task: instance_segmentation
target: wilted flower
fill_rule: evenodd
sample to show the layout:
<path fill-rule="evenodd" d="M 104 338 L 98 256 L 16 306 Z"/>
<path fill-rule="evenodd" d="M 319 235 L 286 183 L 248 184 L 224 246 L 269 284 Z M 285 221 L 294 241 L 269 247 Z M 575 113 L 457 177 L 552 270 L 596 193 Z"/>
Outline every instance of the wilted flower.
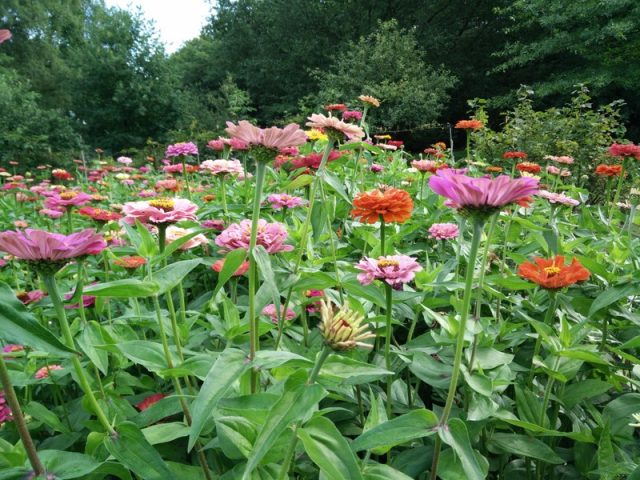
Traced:
<path fill-rule="evenodd" d="M 168 146 L 165 155 L 170 158 L 175 157 L 190 155 L 198 155 L 198 148 L 194 143 L 190 142 L 183 142 L 174 144 Z"/>
<path fill-rule="evenodd" d="M 404 283 L 408 283 L 414 279 L 415 273 L 423 270 L 414 258 L 404 255 L 394 255 L 390 256 L 381 256 L 376 259 L 365 257 L 354 267 L 363 272 L 357 275 L 358 281 L 364 285 L 368 285 L 377 279 L 382 280 L 391 286 L 396 289 L 400 289 Z"/>
<path fill-rule="evenodd" d="M 440 240 L 445 240 L 452 239 L 458 237 L 459 233 L 459 229 L 457 225 L 452 223 L 438 223 L 433 225 L 427 230 L 430 234 L 428 238 Z"/>
<path fill-rule="evenodd" d="M 36 372 L 34 376 L 36 379 L 45 379 L 49 377 L 50 371 L 62 370 L 63 366 L 56 364 L 51 364 L 53 365 L 48 365 L 43 367 L 36 371 Z"/>
<path fill-rule="evenodd" d="M 522 263 L 518 269 L 518 275 L 525 279 L 533 282 L 544 288 L 553 290 L 563 288 L 589 279 L 591 273 L 574 257 L 570 265 L 565 265 L 565 257 L 559 255 L 554 258 L 546 259 L 536 257 L 533 259 L 535 263 L 527 262 Z"/>
<path fill-rule="evenodd" d="M 269 304 L 263 308 L 261 313 L 264 315 L 269 316 L 273 324 L 278 324 L 278 315 L 275 304 Z M 293 320 L 296 316 L 296 313 L 292 309 L 288 308 L 287 309 L 286 315 L 284 319 L 287 321 Z M 284 316 L 284 306 L 280 304 L 280 316 Z"/>
<path fill-rule="evenodd" d="M 335 351 L 344 351 L 359 347 L 371 349 L 372 345 L 364 342 L 375 337 L 375 335 L 368 330 L 368 324 L 364 321 L 364 317 L 358 313 L 350 309 L 348 305 L 344 304 L 339 310 L 335 310 L 332 303 L 328 303 L 323 298 L 320 302 L 321 321 L 319 325 L 320 330 L 324 339 L 324 343 Z"/>
<path fill-rule="evenodd" d="M 159 198 L 148 201 L 128 202 L 123 207 L 123 213 L 126 215 L 123 220 L 129 224 L 135 224 L 136 219 L 144 224 L 168 224 L 175 223 L 186 220 L 196 220 L 197 205 L 186 199 L 174 198 Z"/>
<path fill-rule="evenodd" d="M 403 223 L 410 218 L 413 208 L 413 202 L 409 193 L 403 190 L 394 188 L 387 188 L 383 190 L 375 189 L 371 191 L 359 193 L 353 201 L 353 209 L 351 213 L 352 218 L 359 218 L 361 222 L 372 224 L 380 220 L 380 216 L 386 223 L 396 222 Z"/>
<path fill-rule="evenodd" d="M 303 198 L 286 194 L 273 194 L 268 196 L 267 200 L 271 203 L 271 207 L 275 210 L 279 210 L 283 208 L 294 208 L 305 204 L 306 202 Z"/>
<path fill-rule="evenodd" d="M 263 219 L 259 219 L 258 223 L 257 240 L 256 244 L 264 247 L 268 253 L 275 253 L 287 251 L 291 251 L 294 247 L 284 243 L 287 239 L 288 234 L 285 226 L 279 222 L 269 223 Z M 245 219 L 238 223 L 232 224 L 218 235 L 215 240 L 215 243 L 226 251 L 238 249 L 249 249 L 252 220 Z"/>

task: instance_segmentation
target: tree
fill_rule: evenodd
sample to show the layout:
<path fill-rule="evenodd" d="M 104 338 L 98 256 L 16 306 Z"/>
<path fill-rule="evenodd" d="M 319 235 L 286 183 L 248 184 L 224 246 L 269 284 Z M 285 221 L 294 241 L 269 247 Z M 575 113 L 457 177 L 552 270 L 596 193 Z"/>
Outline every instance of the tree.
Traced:
<path fill-rule="evenodd" d="M 326 72 L 318 72 L 321 89 L 319 98 L 322 102 L 333 103 L 353 100 L 362 94 L 372 95 L 381 99 L 383 103 L 376 113 L 376 123 L 388 129 L 411 129 L 434 121 L 445 109 L 449 98 L 448 91 L 455 85 L 455 77 L 443 68 L 435 68 L 427 64 L 424 59 L 424 54 L 417 44 L 414 31 L 400 28 L 395 20 L 380 23 L 377 30 L 355 42 L 351 42 L 337 57 L 332 67 Z"/>

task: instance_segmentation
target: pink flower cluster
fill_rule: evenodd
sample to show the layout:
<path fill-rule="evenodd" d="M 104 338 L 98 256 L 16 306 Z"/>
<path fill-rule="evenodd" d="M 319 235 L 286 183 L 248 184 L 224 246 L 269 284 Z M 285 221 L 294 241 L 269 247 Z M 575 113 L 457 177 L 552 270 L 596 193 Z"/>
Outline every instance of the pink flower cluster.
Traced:
<path fill-rule="evenodd" d="M 546 167 L 546 172 L 552 175 L 558 175 L 562 177 L 566 177 L 571 176 L 571 172 L 567 169 L 563 168 L 561 169 L 552 165 L 550 165 Z"/>
<path fill-rule="evenodd" d="M 234 159 L 230 160 L 219 159 L 217 160 L 207 160 L 201 163 L 201 169 L 209 172 L 214 175 L 238 174 L 242 174 L 244 173 L 242 165 L 239 160 Z"/>
<path fill-rule="evenodd" d="M 355 110 L 348 110 L 343 112 L 342 116 L 342 120 L 346 122 L 350 121 L 355 122 L 359 122 L 362 118 L 363 115 L 362 112 Z"/>
<path fill-rule="evenodd" d="M 12 412 L 10 408 L 7 404 L 7 402 L 3 391 L 0 391 L 0 426 L 8 421 L 10 421 L 13 419 Z"/>
<path fill-rule="evenodd" d="M 580 202 L 564 194 L 551 192 L 544 190 L 540 190 L 537 194 L 538 196 L 547 200 L 551 203 L 555 204 L 557 203 L 569 206 L 576 206 L 580 204 Z"/>
<path fill-rule="evenodd" d="M 190 142 L 184 142 L 173 144 L 168 146 L 165 155 L 168 157 L 176 157 L 190 155 L 198 155 L 198 148 L 194 143 Z"/>
<path fill-rule="evenodd" d="M 269 304 L 263 308 L 261 313 L 266 316 L 269 316 L 273 324 L 278 325 L 278 313 L 275 304 Z M 280 305 L 280 316 L 283 316 L 286 321 L 291 321 L 296 317 L 296 313 L 291 309 L 287 308 L 286 316 L 284 316 L 284 309 L 284 305 Z"/>
<path fill-rule="evenodd" d="M 88 229 L 68 235 L 64 235 L 40 230 L 28 229 L 20 232 L 10 231 L 0 232 L 0 250 L 11 254 L 20 259 L 35 261 L 46 261 L 57 262 L 87 255 L 95 255 L 105 249 L 107 245 L 104 239 L 92 229 Z"/>
<path fill-rule="evenodd" d="M 554 156 L 548 155 L 543 157 L 546 160 L 550 160 L 556 162 L 556 163 L 565 164 L 569 165 L 574 163 L 574 158 L 570 156 Z"/>
<path fill-rule="evenodd" d="M 430 232 L 429 238 L 433 239 L 442 240 L 446 240 L 453 239 L 459 236 L 459 229 L 457 225 L 452 223 L 438 223 L 432 225 L 428 230 L 429 234 Z"/>
<path fill-rule="evenodd" d="M 354 268 L 363 271 L 357 277 L 358 281 L 363 285 L 370 285 L 375 279 L 382 280 L 396 289 L 400 289 L 404 283 L 412 281 L 415 277 L 415 273 L 423 270 L 414 258 L 404 255 L 395 255 L 391 256 L 382 256 L 377 259 L 366 257 L 361 260 Z"/>
<path fill-rule="evenodd" d="M 49 377 L 51 371 L 61 370 L 64 368 L 60 365 L 56 364 L 51 364 L 53 365 L 48 365 L 41 368 L 37 370 L 34 376 L 37 379 L 42 380 L 40 379 L 45 379 Z"/>
<path fill-rule="evenodd" d="M 614 143 L 609 147 L 608 152 L 611 156 L 620 157 L 633 157 L 636 159 L 640 159 L 640 146 L 632 144 L 620 144 Z"/>
<path fill-rule="evenodd" d="M 288 234 L 285 226 L 279 222 L 269 223 L 263 219 L 258 219 L 257 245 L 263 246 L 269 254 L 293 250 L 293 246 L 284 243 L 287 239 Z M 238 223 L 232 224 L 218 235 L 215 240 L 216 245 L 220 246 L 226 251 L 230 251 L 238 249 L 249 249 L 251 229 L 252 224 L 251 220 L 246 219 Z"/>
<path fill-rule="evenodd" d="M 294 208 L 305 204 L 306 202 L 303 198 L 286 194 L 273 194 L 268 196 L 267 200 L 271 203 L 271 207 L 275 210 L 279 210 L 283 208 Z"/>

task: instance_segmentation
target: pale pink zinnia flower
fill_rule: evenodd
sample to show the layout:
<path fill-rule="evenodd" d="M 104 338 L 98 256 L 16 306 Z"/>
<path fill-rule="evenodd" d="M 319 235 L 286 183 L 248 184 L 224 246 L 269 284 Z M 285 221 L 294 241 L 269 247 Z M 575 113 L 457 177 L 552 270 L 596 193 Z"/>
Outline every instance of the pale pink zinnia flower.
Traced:
<path fill-rule="evenodd" d="M 428 230 L 430 234 L 428 238 L 440 240 L 445 240 L 452 239 L 458 237 L 459 233 L 459 229 L 457 225 L 452 223 L 436 223 L 431 226 Z"/>
<path fill-rule="evenodd" d="M 20 259 L 32 261 L 38 261 L 59 262 L 82 256 L 99 254 L 107 245 L 102 236 L 96 233 L 92 228 L 68 235 L 57 234 L 41 230 L 28 229 L 20 232 L 10 231 L 0 232 L 0 250 L 11 254 Z"/>
<path fill-rule="evenodd" d="M 144 198 L 149 198 L 156 197 L 158 193 L 153 190 L 143 190 L 138 193 L 138 195 L 139 197 Z"/>
<path fill-rule="evenodd" d="M 258 219 L 257 245 L 262 245 L 268 253 L 275 253 L 292 250 L 293 246 L 285 244 L 288 234 L 285 226 L 279 222 L 269 223 L 263 219 Z M 249 248 L 252 220 L 245 219 L 238 223 L 231 225 L 218 235 L 215 240 L 215 243 L 226 251 Z"/>
<path fill-rule="evenodd" d="M 44 205 L 47 209 L 58 210 L 65 210 L 68 208 L 75 206 L 80 206 L 92 201 L 92 197 L 84 192 L 65 191 L 49 197 L 45 199 Z"/>
<path fill-rule="evenodd" d="M 44 215 L 49 217 L 55 219 L 62 217 L 64 215 L 64 211 L 52 209 L 48 209 L 44 208 L 46 209 L 42 209 L 38 212 L 42 215 Z"/>
<path fill-rule="evenodd" d="M 369 285 L 376 279 L 384 281 L 395 289 L 400 289 L 404 283 L 408 283 L 414 279 L 415 273 L 423 270 L 414 258 L 404 255 L 393 255 L 391 256 L 381 256 L 376 259 L 365 257 L 354 267 L 363 272 L 357 275 L 358 281 L 363 285 Z"/>
<path fill-rule="evenodd" d="M 371 172 L 376 173 L 382 172 L 384 170 L 384 166 L 377 164 L 376 165 L 375 163 L 371 165 L 370 170 Z"/>
<path fill-rule="evenodd" d="M 224 139 L 220 138 L 216 140 L 212 140 L 207 143 L 207 148 L 208 148 L 215 151 L 223 151 L 225 147 L 226 143 Z"/>
<path fill-rule="evenodd" d="M 555 156 L 547 155 L 543 157 L 545 160 L 549 160 L 562 164 L 572 164 L 575 162 L 574 161 L 573 157 L 569 156 Z"/>
<path fill-rule="evenodd" d="M 175 157 L 190 155 L 198 155 L 198 148 L 194 143 L 190 142 L 183 142 L 174 144 L 168 146 L 165 155 L 170 158 Z"/>
<path fill-rule="evenodd" d="M 561 173 L 561 169 L 552 165 L 550 165 L 546 167 L 546 172 L 549 174 L 554 175 L 558 175 Z"/>
<path fill-rule="evenodd" d="M 545 199 L 554 204 L 557 203 L 569 206 L 576 206 L 580 204 L 580 202 L 564 194 L 560 193 L 555 193 L 544 190 L 540 190 L 536 195 Z"/>
<path fill-rule="evenodd" d="M 12 34 L 11 34 L 10 30 L 6 29 L 0 29 L 0 44 L 12 38 Z"/>
<path fill-rule="evenodd" d="M 261 313 L 264 315 L 269 316 L 273 324 L 278 325 L 278 313 L 275 304 L 269 304 L 263 308 Z M 296 313 L 291 309 L 287 308 L 285 319 L 287 321 L 291 321 L 296 317 Z M 284 315 L 284 306 L 280 304 L 280 316 Z"/>
<path fill-rule="evenodd" d="M 49 377 L 50 370 L 51 371 L 62 370 L 62 366 L 57 364 L 53 364 L 41 368 L 37 370 L 34 376 L 37 379 L 45 379 Z"/>
<path fill-rule="evenodd" d="M 475 178 L 447 169 L 441 169 L 429 178 L 429 186 L 436 193 L 449 199 L 450 205 L 455 208 L 474 209 L 499 208 L 514 203 L 530 200 L 529 196 L 538 192 L 538 179 L 526 177 L 514 179 L 505 175 L 501 175 L 494 178 L 488 177 Z"/>
<path fill-rule="evenodd" d="M 246 142 L 237 138 L 231 138 L 229 142 L 230 145 L 233 151 L 243 151 L 248 150 L 249 146 L 250 145 Z"/>
<path fill-rule="evenodd" d="M 268 196 L 267 200 L 271 203 L 271 207 L 275 210 L 279 210 L 283 208 L 294 208 L 305 204 L 306 202 L 303 198 L 286 194 L 273 194 Z"/>
<path fill-rule="evenodd" d="M 126 215 L 123 220 L 129 224 L 135 224 L 136 219 L 144 224 L 166 224 L 175 223 L 186 220 L 196 220 L 197 205 L 186 199 L 174 198 L 159 198 L 154 200 L 146 201 L 128 202 L 122 207 L 122 212 Z"/>
<path fill-rule="evenodd" d="M 209 172 L 214 175 L 220 175 L 233 174 L 235 175 L 243 173 L 243 169 L 242 165 L 239 160 L 234 159 L 230 160 L 219 159 L 217 160 L 207 160 L 201 163 L 201 169 Z"/>
<path fill-rule="evenodd" d="M 289 124 L 282 129 L 276 127 L 272 127 L 264 129 L 257 127 L 247 121 L 243 120 L 236 125 L 231 122 L 226 122 L 227 126 L 225 130 L 231 137 L 242 141 L 251 146 L 262 146 L 271 149 L 278 150 L 282 148 L 301 145 L 306 142 L 307 138 L 303 131 L 295 124 Z"/>
<path fill-rule="evenodd" d="M 442 164 L 442 163 L 430 160 L 415 160 L 411 162 L 412 167 L 419 171 L 423 173 L 429 172 L 434 173 Z"/>
<path fill-rule="evenodd" d="M 123 156 L 119 156 L 116 161 L 121 164 L 125 165 L 129 165 L 134 161 L 129 157 Z"/>
<path fill-rule="evenodd" d="M 344 122 L 335 117 L 330 116 L 328 117 L 322 114 L 312 114 L 308 119 L 306 126 L 316 129 L 320 129 L 327 133 L 333 132 L 336 134 L 342 134 L 352 140 L 358 140 L 364 138 L 364 131 L 359 127 L 357 125 Z"/>
<path fill-rule="evenodd" d="M 191 233 L 191 231 L 187 229 L 180 228 L 172 225 L 167 228 L 166 233 L 166 243 L 167 245 L 178 239 L 183 237 Z M 208 241 L 206 237 L 202 234 L 198 234 L 180 246 L 179 248 L 184 251 L 189 250 L 201 245 L 207 245 Z"/>

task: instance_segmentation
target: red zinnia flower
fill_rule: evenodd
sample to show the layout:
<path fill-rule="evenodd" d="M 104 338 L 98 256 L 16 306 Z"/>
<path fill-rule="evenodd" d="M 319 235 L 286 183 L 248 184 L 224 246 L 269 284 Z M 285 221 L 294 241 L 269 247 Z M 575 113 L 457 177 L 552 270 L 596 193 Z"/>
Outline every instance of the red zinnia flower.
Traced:
<path fill-rule="evenodd" d="M 591 273 L 574 257 L 570 265 L 565 265 L 565 257 L 559 255 L 554 258 L 546 259 L 537 257 L 533 259 L 535 263 L 525 262 L 518 267 L 518 275 L 525 279 L 529 280 L 544 288 L 553 290 L 563 288 L 589 279 Z"/>
<path fill-rule="evenodd" d="M 157 393 L 149 396 L 135 406 L 141 411 L 143 411 L 150 407 L 164 398 L 165 398 L 166 395 L 161 393 Z"/>
<path fill-rule="evenodd" d="M 632 144 L 620 144 L 614 143 L 609 147 L 608 151 L 610 155 L 617 157 L 633 157 L 640 160 L 640 146 Z"/>
<path fill-rule="evenodd" d="M 324 106 L 325 110 L 330 111 L 338 111 L 343 112 L 347 110 L 347 106 L 345 104 L 339 103 L 341 104 L 331 104 Z"/>
<path fill-rule="evenodd" d="M 128 269 L 135 269 L 146 264 L 147 262 L 145 258 L 138 256 L 124 256 L 114 260 L 114 264 L 121 267 Z"/>
<path fill-rule="evenodd" d="M 532 162 L 524 162 L 516 164 L 516 169 L 521 172 L 526 172 L 534 174 L 538 173 L 541 171 L 541 167 L 537 164 Z"/>
<path fill-rule="evenodd" d="M 404 142 L 400 140 L 390 140 L 386 142 L 388 143 L 386 144 L 400 148 L 401 147 L 404 145 Z"/>
<path fill-rule="evenodd" d="M 528 155 L 524 152 L 520 151 L 508 151 L 503 154 L 503 158 L 506 159 L 511 159 L 515 158 L 522 159 L 526 159 Z"/>

